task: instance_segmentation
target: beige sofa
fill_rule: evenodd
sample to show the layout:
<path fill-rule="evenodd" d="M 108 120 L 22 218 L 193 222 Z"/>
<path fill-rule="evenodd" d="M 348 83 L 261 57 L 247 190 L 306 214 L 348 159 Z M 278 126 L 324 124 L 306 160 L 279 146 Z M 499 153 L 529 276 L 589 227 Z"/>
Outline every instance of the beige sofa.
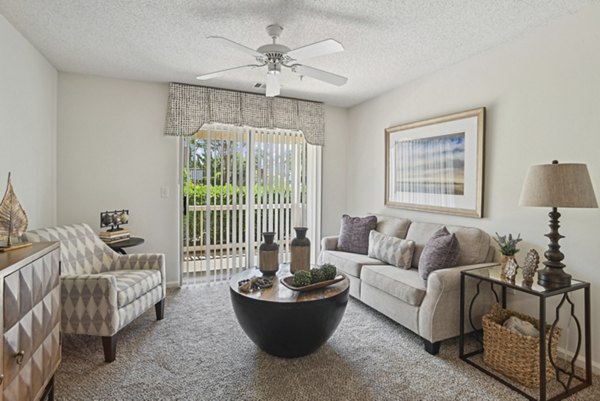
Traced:
<path fill-rule="evenodd" d="M 417 269 L 421 253 L 424 246 L 433 233 L 445 225 L 421 222 L 412 222 L 407 219 L 377 215 L 378 221 L 376 230 L 384 234 L 415 241 L 415 250 L 411 269 L 407 270 L 390 265 L 366 255 L 344 252 L 336 250 L 338 236 L 323 237 L 318 264 L 331 263 L 350 278 L 350 295 L 380 312 L 414 332 L 423 338 L 426 351 L 434 355 L 439 352 L 440 341 L 459 336 L 460 271 L 464 270 L 495 265 L 496 255 L 488 234 L 477 228 L 446 225 L 447 229 L 457 237 L 460 247 L 460 256 L 458 266 L 452 268 L 437 270 L 430 274 L 426 283 L 420 278 Z M 473 321 L 481 321 L 481 317 L 490 307 L 492 298 L 489 291 L 481 289 L 480 297 L 473 306 Z M 475 283 L 471 280 L 466 281 L 466 296 L 470 298 L 475 292 Z"/>

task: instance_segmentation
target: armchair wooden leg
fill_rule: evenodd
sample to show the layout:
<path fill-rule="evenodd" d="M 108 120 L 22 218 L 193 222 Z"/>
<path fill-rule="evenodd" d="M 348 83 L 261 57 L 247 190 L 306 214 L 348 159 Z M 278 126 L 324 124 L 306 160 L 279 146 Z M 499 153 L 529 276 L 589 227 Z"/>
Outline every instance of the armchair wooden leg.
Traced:
<path fill-rule="evenodd" d="M 105 358 L 105 362 L 109 363 L 114 361 L 115 360 L 116 352 L 116 338 L 113 334 L 113 336 L 102 336 L 102 340 Z"/>
<path fill-rule="evenodd" d="M 162 300 L 155 304 L 156 318 L 158 320 L 162 320 L 164 317 L 164 299 L 162 299 Z"/>
<path fill-rule="evenodd" d="M 438 354 L 440 349 L 441 341 L 435 342 L 431 342 L 427 340 L 424 340 L 424 347 L 426 351 L 432 355 L 436 355 Z"/>

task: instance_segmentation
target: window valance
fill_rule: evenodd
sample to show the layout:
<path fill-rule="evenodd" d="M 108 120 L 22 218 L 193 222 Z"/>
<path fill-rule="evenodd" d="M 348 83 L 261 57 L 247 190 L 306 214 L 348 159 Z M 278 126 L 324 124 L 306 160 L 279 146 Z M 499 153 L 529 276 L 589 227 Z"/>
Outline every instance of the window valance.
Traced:
<path fill-rule="evenodd" d="M 279 97 L 267 97 L 263 95 L 220 89 L 175 83 L 170 83 L 166 128 L 166 135 L 173 136 L 192 136 L 205 124 L 214 123 L 230 124 L 241 126 L 250 126 L 258 128 L 276 128 L 298 130 L 302 132 L 307 142 L 314 145 L 324 145 L 324 107 L 322 103 Z"/>

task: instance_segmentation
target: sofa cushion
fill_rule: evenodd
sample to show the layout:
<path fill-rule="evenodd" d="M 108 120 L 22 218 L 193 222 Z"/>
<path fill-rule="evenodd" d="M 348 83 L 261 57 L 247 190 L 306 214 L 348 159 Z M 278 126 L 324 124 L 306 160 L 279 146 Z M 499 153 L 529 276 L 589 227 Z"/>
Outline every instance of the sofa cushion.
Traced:
<path fill-rule="evenodd" d="M 106 272 L 115 276 L 117 287 L 117 299 L 118 307 L 121 308 L 129 304 L 144 295 L 148 292 L 161 284 L 161 272 L 158 270 L 114 270 L 116 271 Z"/>
<path fill-rule="evenodd" d="M 361 277 L 361 270 L 364 265 L 383 265 L 384 263 L 379 260 L 371 258 L 365 255 L 345 252 L 341 251 L 322 251 L 320 257 L 320 261 L 322 264 L 326 263 L 330 263 L 336 266 L 336 268 L 352 276 L 359 278 Z"/>
<path fill-rule="evenodd" d="M 376 231 L 386 235 L 402 239 L 405 239 L 411 222 L 409 219 L 393 217 L 389 216 L 374 214 L 377 218 L 377 222 Z"/>
<path fill-rule="evenodd" d="M 411 270 L 399 269 L 390 265 L 367 265 L 362 268 L 361 280 L 366 283 L 410 305 L 416 306 L 420 306 L 426 293 L 426 289 L 416 270 L 412 269 Z"/>
<path fill-rule="evenodd" d="M 450 233 L 454 233 L 460 245 L 460 252 L 458 265 L 467 265 L 483 263 L 488 261 L 488 254 L 490 250 L 490 238 L 488 234 L 478 228 L 470 227 L 454 226 L 448 225 L 447 228 Z M 411 222 L 406 238 L 415 242 L 415 251 L 412 262 L 412 267 L 418 267 L 421 254 L 426 243 L 436 231 L 445 226 L 441 224 L 420 222 Z"/>
<path fill-rule="evenodd" d="M 371 230 L 369 237 L 369 243 L 368 256 L 382 261 L 400 268 L 410 269 L 415 246 L 414 241 L 406 240 L 382 234 L 375 230 Z"/>
<path fill-rule="evenodd" d="M 435 232 L 429 240 L 422 251 L 421 258 L 418 269 L 419 274 L 422 279 L 426 280 L 430 273 L 436 270 L 452 267 L 458 263 L 460 249 L 458 241 L 455 234 L 450 234 L 446 227 L 443 227 Z"/>
<path fill-rule="evenodd" d="M 356 253 L 366 255 L 368 251 L 369 232 L 376 228 L 377 222 L 376 216 L 358 217 L 351 217 L 344 214 L 341 220 L 341 227 L 337 245 L 337 249 L 341 251 Z"/>

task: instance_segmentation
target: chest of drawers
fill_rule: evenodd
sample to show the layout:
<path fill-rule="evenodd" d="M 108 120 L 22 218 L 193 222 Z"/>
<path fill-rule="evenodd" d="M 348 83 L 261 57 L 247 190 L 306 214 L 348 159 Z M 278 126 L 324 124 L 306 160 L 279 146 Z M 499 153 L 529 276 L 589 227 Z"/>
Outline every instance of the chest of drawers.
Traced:
<path fill-rule="evenodd" d="M 0 350 L 1 372 L 0 401 L 36 401 L 47 395 L 49 400 L 53 400 L 53 379 L 60 362 L 60 264 L 60 249 L 58 243 L 35 243 L 30 247 L 0 254 L 0 300 L 2 304 L 2 313 L 0 313 L 0 328 L 2 332 L 2 346 Z"/>

